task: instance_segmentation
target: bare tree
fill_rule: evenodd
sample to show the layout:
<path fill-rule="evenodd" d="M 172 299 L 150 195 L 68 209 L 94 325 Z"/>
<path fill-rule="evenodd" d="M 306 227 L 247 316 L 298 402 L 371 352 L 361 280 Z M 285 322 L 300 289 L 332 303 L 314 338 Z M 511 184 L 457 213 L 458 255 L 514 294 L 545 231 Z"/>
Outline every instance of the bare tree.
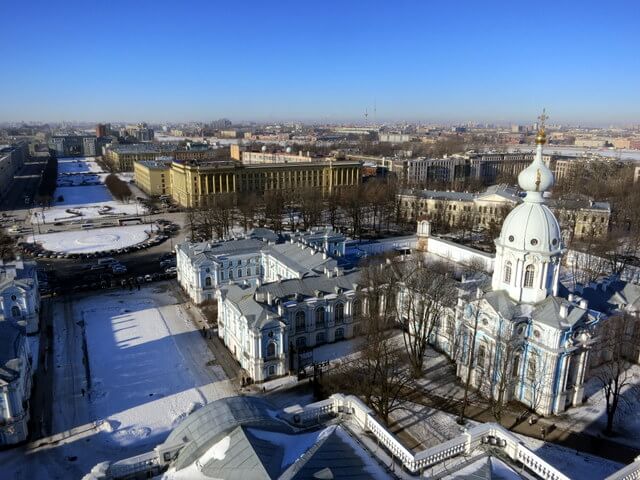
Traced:
<path fill-rule="evenodd" d="M 629 370 L 632 365 L 628 355 L 638 341 L 635 320 L 629 314 L 620 314 L 609 318 L 603 327 L 602 337 L 599 344 L 600 356 L 604 361 L 598 368 L 596 376 L 605 398 L 606 404 L 606 414 L 607 420 L 605 430 L 606 435 L 613 435 L 613 427 L 617 412 L 631 405 L 628 396 L 633 395 L 637 396 L 640 392 L 638 385 L 634 384 L 632 374 Z"/>
<path fill-rule="evenodd" d="M 270 190 L 265 192 L 263 199 L 264 199 L 264 210 L 265 220 L 269 227 L 277 233 L 283 232 L 283 216 L 285 213 L 285 199 L 283 193 L 277 190 Z"/>
<path fill-rule="evenodd" d="M 245 195 L 241 195 L 237 198 L 239 218 L 245 232 L 247 232 L 253 225 L 258 208 L 258 200 L 255 194 L 251 193 Z"/>
<path fill-rule="evenodd" d="M 454 306 L 456 289 L 450 278 L 447 266 L 442 263 L 435 263 L 427 265 L 424 258 L 420 256 L 402 264 L 403 276 L 398 301 L 398 318 L 402 324 L 404 344 L 411 367 L 411 372 L 415 379 L 423 374 L 423 360 L 436 325 L 440 323 L 448 308 Z"/>
<path fill-rule="evenodd" d="M 314 188 L 307 188 L 299 191 L 298 195 L 299 201 L 299 210 L 304 230 L 308 230 L 320 223 L 322 216 L 322 203 L 320 200 L 318 189 Z"/>

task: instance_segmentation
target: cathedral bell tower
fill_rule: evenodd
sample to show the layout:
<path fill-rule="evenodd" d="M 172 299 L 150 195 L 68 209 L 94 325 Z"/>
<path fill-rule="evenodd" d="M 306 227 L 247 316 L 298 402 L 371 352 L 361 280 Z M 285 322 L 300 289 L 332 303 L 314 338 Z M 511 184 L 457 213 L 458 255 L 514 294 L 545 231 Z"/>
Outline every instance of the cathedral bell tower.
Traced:
<path fill-rule="evenodd" d="M 547 117 L 543 110 L 536 138 L 536 153 L 533 162 L 518 175 L 518 182 L 522 190 L 526 191 L 526 195 L 522 203 L 512 210 L 504 221 L 500 235 L 495 241 L 496 253 L 492 284 L 493 290 L 505 290 L 514 301 L 525 303 L 536 303 L 557 292 L 560 261 L 563 251 L 561 232 L 558 222 L 551 210 L 545 204 L 544 193 L 554 185 L 554 176 L 542 159 L 543 146 L 546 142 L 545 121 Z"/>

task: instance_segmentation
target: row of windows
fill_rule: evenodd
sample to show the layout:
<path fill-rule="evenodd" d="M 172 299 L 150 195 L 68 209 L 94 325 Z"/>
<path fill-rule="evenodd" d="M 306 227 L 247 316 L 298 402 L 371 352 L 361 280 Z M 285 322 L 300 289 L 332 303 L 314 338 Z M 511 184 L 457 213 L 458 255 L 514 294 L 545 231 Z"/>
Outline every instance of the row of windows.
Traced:
<path fill-rule="evenodd" d="M 323 328 L 327 319 L 327 313 L 324 307 L 319 307 L 314 312 L 314 324 L 316 328 Z M 295 331 L 303 331 L 306 327 L 306 313 L 301 310 L 295 313 Z M 334 308 L 334 320 L 336 324 L 344 322 L 345 318 L 345 305 L 342 303 L 337 303 Z M 356 300 L 352 302 L 352 316 L 357 317 L 360 313 L 360 301 Z"/>
<path fill-rule="evenodd" d="M 535 275 L 535 265 L 530 264 L 525 267 L 524 287 L 528 288 L 532 288 L 533 286 Z M 504 269 L 504 274 L 503 278 L 505 283 L 510 284 L 512 277 L 512 261 L 506 261 Z"/>
<path fill-rule="evenodd" d="M 327 342 L 325 332 L 318 332 L 315 337 L 315 345 L 323 344 Z M 300 348 L 307 346 L 307 340 L 306 336 L 301 336 L 296 338 L 296 347 Z M 341 340 L 345 338 L 345 333 L 344 328 L 337 328 L 335 331 L 335 341 Z"/>

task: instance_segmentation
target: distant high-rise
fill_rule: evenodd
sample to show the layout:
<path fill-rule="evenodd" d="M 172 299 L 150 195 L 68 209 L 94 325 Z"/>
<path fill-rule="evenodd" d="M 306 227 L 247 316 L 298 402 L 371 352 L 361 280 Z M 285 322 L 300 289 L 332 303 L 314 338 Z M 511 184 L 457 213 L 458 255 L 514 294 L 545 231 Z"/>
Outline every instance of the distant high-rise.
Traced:
<path fill-rule="evenodd" d="M 99 137 L 104 137 L 110 134 L 111 128 L 110 129 L 110 124 L 97 124 L 96 127 L 96 137 L 101 138 Z"/>

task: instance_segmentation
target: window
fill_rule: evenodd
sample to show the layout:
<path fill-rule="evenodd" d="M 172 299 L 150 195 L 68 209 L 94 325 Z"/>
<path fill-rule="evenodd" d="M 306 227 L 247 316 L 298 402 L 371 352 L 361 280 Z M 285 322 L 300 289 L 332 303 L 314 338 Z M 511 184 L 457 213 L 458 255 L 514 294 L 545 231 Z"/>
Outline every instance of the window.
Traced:
<path fill-rule="evenodd" d="M 233 276 L 233 271 L 231 270 L 229 270 L 229 278 L 231 281 L 234 277 Z"/>
<path fill-rule="evenodd" d="M 344 339 L 344 329 L 342 328 L 337 328 L 335 332 L 335 338 L 336 340 L 340 340 Z"/>
<path fill-rule="evenodd" d="M 267 344 L 267 349 L 266 354 L 267 358 L 270 358 L 275 356 L 276 354 L 276 346 L 274 342 L 269 342 L 268 346 Z"/>
<path fill-rule="evenodd" d="M 211 277 L 208 277 L 208 275 L 205 279 L 205 287 L 210 287 L 212 284 Z"/>
<path fill-rule="evenodd" d="M 512 263 L 508 260 L 505 265 L 504 272 L 504 283 L 510 284 L 509 283 L 511 282 L 512 268 Z"/>
<path fill-rule="evenodd" d="M 344 304 L 340 303 L 337 303 L 335 309 L 335 322 L 338 323 L 342 323 L 344 320 Z"/>
<path fill-rule="evenodd" d="M 316 345 L 322 344 L 326 342 L 325 332 L 318 332 L 316 336 Z"/>
<path fill-rule="evenodd" d="M 485 364 L 486 352 L 486 346 L 482 343 L 478 348 L 478 350 L 476 358 L 476 367 L 483 369 Z"/>
<path fill-rule="evenodd" d="M 315 322 L 316 328 L 320 328 L 324 327 L 324 322 L 325 310 L 322 306 L 315 311 Z"/>
<path fill-rule="evenodd" d="M 306 316 L 304 311 L 298 311 L 295 316 L 295 330 L 298 331 L 304 331 L 306 322 Z"/>
<path fill-rule="evenodd" d="M 512 377 L 514 378 L 518 378 L 519 376 L 519 370 L 520 354 L 516 355 L 513 362 Z"/>
<path fill-rule="evenodd" d="M 535 269 L 534 265 L 529 264 L 526 268 L 525 270 L 524 283 L 524 287 L 528 288 L 532 288 L 533 286 L 535 273 Z"/>
<path fill-rule="evenodd" d="M 302 336 L 303 337 L 298 337 L 296 340 L 296 346 L 300 348 L 306 347 L 306 337 Z"/>
<path fill-rule="evenodd" d="M 242 276 L 242 270 L 240 267 L 237 271 L 237 278 L 241 278 Z"/>
<path fill-rule="evenodd" d="M 276 369 L 274 365 L 270 365 L 268 369 L 268 376 L 275 376 L 276 372 Z"/>
<path fill-rule="evenodd" d="M 12 306 L 11 310 L 13 318 L 18 317 L 22 316 L 21 315 L 21 311 L 19 307 L 17 306 Z"/>
<path fill-rule="evenodd" d="M 352 315 L 355 319 L 361 315 L 361 304 L 360 300 L 355 299 L 357 300 L 353 300 L 352 305 Z"/>
<path fill-rule="evenodd" d="M 537 368 L 537 364 L 536 357 L 532 356 L 529 361 L 527 371 L 527 377 L 528 381 L 532 383 L 535 382 L 536 378 Z"/>

